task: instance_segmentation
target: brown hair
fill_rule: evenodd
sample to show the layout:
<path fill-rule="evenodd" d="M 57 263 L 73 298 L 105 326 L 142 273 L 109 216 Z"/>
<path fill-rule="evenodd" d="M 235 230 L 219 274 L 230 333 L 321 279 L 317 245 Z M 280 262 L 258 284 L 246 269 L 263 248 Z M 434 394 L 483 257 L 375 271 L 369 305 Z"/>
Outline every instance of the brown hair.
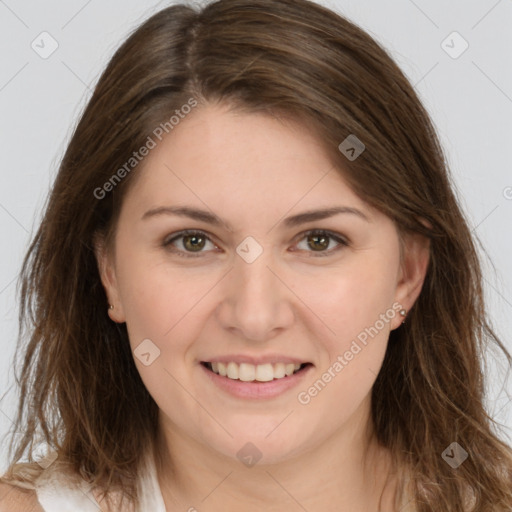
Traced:
<path fill-rule="evenodd" d="M 236 109 L 292 117 L 308 124 L 322 139 L 326 151 L 355 192 L 393 220 L 401 233 L 416 232 L 430 239 L 430 263 L 422 291 L 404 326 L 391 332 L 385 359 L 372 391 L 372 417 L 378 440 L 392 452 L 397 468 L 403 468 L 397 511 L 408 495 L 418 511 L 497 511 L 511 510 L 512 450 L 494 433 L 495 423 L 484 408 L 484 373 L 481 365 L 488 347 L 499 348 L 511 364 L 512 358 L 489 324 L 484 306 L 481 268 L 470 230 L 456 199 L 437 135 L 411 84 L 390 57 L 368 34 L 336 13 L 306 0 L 220 0 L 197 10 L 185 5 L 170 6 L 151 17 L 127 39 L 108 64 L 73 134 L 45 209 L 44 218 L 25 258 L 21 275 L 20 341 L 29 328 L 29 343 L 17 352 L 25 355 L 17 383 L 21 394 L 16 423 L 22 439 L 10 446 L 11 465 L 3 481 L 23 480 L 18 463 L 38 432 L 72 470 L 107 491 L 119 490 L 137 504 L 136 481 L 143 451 L 155 445 L 158 407 L 142 383 L 133 360 L 125 325 L 114 324 L 106 314 L 107 304 L 93 249 L 97 235 L 111 244 L 123 196 L 142 168 L 132 170 L 100 200 L 95 194 L 165 120 L 193 97 L 200 105 L 220 101 Z M 355 161 L 348 161 L 337 147 L 349 134 L 355 134 L 367 148 Z M 454 441 L 469 453 L 469 458 L 455 470 L 440 455 Z"/>

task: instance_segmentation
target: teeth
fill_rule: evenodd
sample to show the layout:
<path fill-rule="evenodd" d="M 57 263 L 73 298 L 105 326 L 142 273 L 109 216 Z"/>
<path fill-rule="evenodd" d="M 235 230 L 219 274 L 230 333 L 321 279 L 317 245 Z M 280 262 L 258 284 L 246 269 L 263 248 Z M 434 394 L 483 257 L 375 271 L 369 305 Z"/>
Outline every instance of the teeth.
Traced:
<path fill-rule="evenodd" d="M 237 364 L 233 362 L 229 362 L 227 366 L 227 376 L 231 379 L 238 379 L 239 377 L 239 371 L 238 366 Z"/>
<path fill-rule="evenodd" d="M 270 381 L 274 379 L 274 370 L 272 365 L 270 364 L 263 364 L 265 365 L 260 365 L 256 366 L 255 371 L 255 380 L 263 382 Z"/>
<path fill-rule="evenodd" d="M 266 382 L 290 376 L 300 368 L 300 364 L 287 363 L 289 364 L 282 363 L 255 365 L 244 363 L 238 364 L 234 362 L 223 363 L 221 362 L 213 362 L 210 367 L 214 372 L 222 376 L 235 380 L 250 382 L 255 380 L 261 382 Z"/>
<path fill-rule="evenodd" d="M 285 365 L 285 372 L 286 376 L 292 375 L 295 369 L 295 365 L 292 363 Z M 300 365 L 299 366 L 300 368 Z"/>
<path fill-rule="evenodd" d="M 273 364 L 274 378 L 281 378 L 285 377 L 286 374 L 285 365 L 284 363 L 278 363 L 274 365 Z"/>
<path fill-rule="evenodd" d="M 226 365 L 223 363 L 219 362 L 218 365 L 218 373 L 222 376 L 227 376 L 227 372 Z"/>
<path fill-rule="evenodd" d="M 251 364 L 243 363 L 239 365 L 238 379 L 244 381 L 249 382 L 255 380 L 256 374 L 256 367 Z M 228 364 L 238 366 L 236 363 L 231 362 Z"/>

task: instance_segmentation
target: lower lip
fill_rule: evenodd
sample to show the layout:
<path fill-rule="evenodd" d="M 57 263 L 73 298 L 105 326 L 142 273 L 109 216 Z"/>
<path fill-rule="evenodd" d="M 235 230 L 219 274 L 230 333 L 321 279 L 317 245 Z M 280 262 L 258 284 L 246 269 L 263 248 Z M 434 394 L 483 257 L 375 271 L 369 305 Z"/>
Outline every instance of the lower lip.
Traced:
<path fill-rule="evenodd" d="M 311 363 L 298 372 L 286 377 L 266 382 L 246 382 L 232 379 L 219 375 L 200 364 L 202 369 L 212 381 L 221 389 L 238 398 L 251 399 L 267 399 L 276 397 L 296 386 L 301 382 L 313 367 Z"/>

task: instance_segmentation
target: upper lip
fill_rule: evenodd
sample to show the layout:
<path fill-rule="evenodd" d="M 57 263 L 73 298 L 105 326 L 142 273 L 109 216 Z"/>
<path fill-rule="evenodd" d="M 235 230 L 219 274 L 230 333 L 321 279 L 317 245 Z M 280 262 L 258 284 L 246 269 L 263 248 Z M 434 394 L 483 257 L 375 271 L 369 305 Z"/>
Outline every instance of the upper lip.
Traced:
<path fill-rule="evenodd" d="M 245 363 L 254 365 L 273 364 L 279 363 L 290 364 L 290 363 L 297 364 L 304 364 L 309 362 L 306 360 L 285 355 L 274 354 L 262 356 L 253 356 L 238 354 L 232 354 L 234 355 L 229 355 L 214 357 L 207 359 L 201 362 L 210 362 L 225 363 L 234 362 L 238 364 Z"/>

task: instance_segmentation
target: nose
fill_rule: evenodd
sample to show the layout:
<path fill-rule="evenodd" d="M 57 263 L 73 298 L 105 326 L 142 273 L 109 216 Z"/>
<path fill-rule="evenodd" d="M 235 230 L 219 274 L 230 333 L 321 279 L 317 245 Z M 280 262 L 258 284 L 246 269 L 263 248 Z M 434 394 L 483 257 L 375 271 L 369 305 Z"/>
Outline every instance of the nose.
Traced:
<path fill-rule="evenodd" d="M 292 325 L 295 319 L 293 304 L 294 294 L 290 289 L 285 277 L 279 275 L 278 267 L 272 257 L 271 250 L 267 248 L 256 260 L 249 263 L 237 254 L 234 260 L 234 267 L 228 274 L 224 280 L 221 298 L 217 311 L 218 319 L 224 329 L 228 330 L 239 339 L 262 342 L 270 339 Z"/>

